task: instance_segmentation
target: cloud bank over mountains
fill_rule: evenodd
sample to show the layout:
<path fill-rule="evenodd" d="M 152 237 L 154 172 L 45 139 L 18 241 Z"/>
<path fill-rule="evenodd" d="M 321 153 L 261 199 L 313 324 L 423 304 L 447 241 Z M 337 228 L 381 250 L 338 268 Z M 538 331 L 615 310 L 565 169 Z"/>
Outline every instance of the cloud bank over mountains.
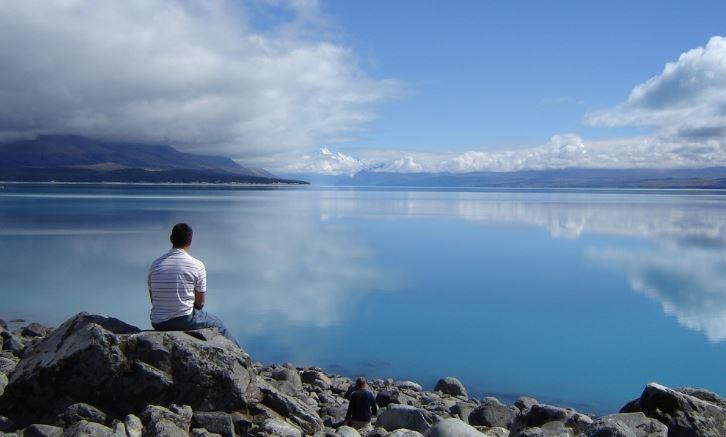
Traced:
<path fill-rule="evenodd" d="M 306 155 L 281 169 L 291 172 L 310 172 L 332 174 L 350 174 L 361 170 L 411 172 L 454 172 L 540 170 L 572 167 L 589 168 L 694 168 L 726 165 L 726 38 L 715 36 L 705 46 L 686 51 L 675 61 L 667 64 L 661 73 L 634 87 L 626 101 L 616 107 L 586 114 L 583 121 L 587 126 L 610 127 L 643 127 L 652 130 L 649 135 L 608 139 L 588 140 L 574 133 L 554 134 L 547 143 L 538 147 L 511 150 L 485 151 L 472 150 L 461 153 L 426 153 L 402 151 L 361 151 L 359 157 L 332 154 Z"/>
<path fill-rule="evenodd" d="M 295 173 L 353 174 L 362 170 L 393 172 L 437 172 L 514 171 L 526 169 L 593 168 L 645 168 L 702 167 L 726 165 L 726 38 L 715 36 L 704 45 L 685 52 L 659 74 L 634 87 L 626 101 L 617 106 L 584 114 L 583 123 L 588 126 L 646 128 L 648 135 L 591 140 L 577 133 L 556 133 L 543 145 L 524 149 L 456 151 L 456 144 L 442 144 L 439 151 L 402 150 L 394 143 L 389 150 L 355 149 L 345 145 L 368 128 L 380 103 L 407 94 L 406 83 L 395 79 L 373 77 L 361 66 L 355 52 L 343 42 L 316 0 L 295 1 L 258 0 L 242 3 L 231 0 L 131 0 L 122 2 L 79 0 L 0 0 L 0 131 L 0 141 L 31 137 L 46 133 L 77 134 L 100 139 L 170 144 L 185 151 L 219 154 L 278 172 Z"/>
<path fill-rule="evenodd" d="M 373 105 L 398 91 L 396 81 L 373 79 L 360 68 L 354 53 L 325 31 L 325 18 L 314 1 L 274 2 L 255 1 L 243 5 L 231 0 L 153 0 L 105 1 L 78 0 L 24 1 L 0 0 L 0 102 L 0 141 L 28 137 L 44 133 L 68 133 L 103 139 L 172 144 L 184 150 L 228 155 L 233 158 L 249 160 L 278 153 L 307 150 L 323 142 L 341 141 L 374 118 Z M 291 18 L 262 29 L 253 25 L 252 8 L 281 8 L 277 15 Z M 320 30 L 320 37 L 310 36 Z"/>

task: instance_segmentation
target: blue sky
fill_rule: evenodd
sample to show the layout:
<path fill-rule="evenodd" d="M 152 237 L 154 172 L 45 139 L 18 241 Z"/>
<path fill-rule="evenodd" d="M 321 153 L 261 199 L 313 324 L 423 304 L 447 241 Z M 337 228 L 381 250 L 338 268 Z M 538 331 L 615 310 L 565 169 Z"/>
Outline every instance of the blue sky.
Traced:
<path fill-rule="evenodd" d="M 353 174 L 362 170 L 396 172 L 461 172 L 569 168 L 695 168 L 726 165 L 726 31 L 726 4 L 719 2 L 618 1 L 576 2 L 253 0 L 159 0 L 116 2 L 44 0 L 0 1 L 0 97 L 0 141 L 51 133 L 77 134 L 101 139 L 170 144 L 184 151 L 226 155 L 242 163 L 282 173 Z"/>
<path fill-rule="evenodd" d="M 665 63 L 692 48 L 705 44 L 711 36 L 723 34 L 726 21 L 726 2 L 627 1 L 590 2 L 574 1 L 543 2 L 539 1 L 496 2 L 492 1 L 449 2 L 425 1 L 325 1 L 322 6 L 339 27 L 346 43 L 356 51 L 365 70 L 378 77 L 394 77 L 404 81 L 413 91 L 408 97 L 383 104 L 379 111 L 379 118 L 359 141 L 338 147 L 358 146 L 391 148 L 440 149 L 492 148 L 534 146 L 544 143 L 556 132 L 578 132 L 593 138 L 610 137 L 624 132 L 583 126 L 582 119 L 587 111 L 613 106 L 626 99 L 633 86 L 661 72 Z M 628 128 L 627 133 L 641 131 Z"/>

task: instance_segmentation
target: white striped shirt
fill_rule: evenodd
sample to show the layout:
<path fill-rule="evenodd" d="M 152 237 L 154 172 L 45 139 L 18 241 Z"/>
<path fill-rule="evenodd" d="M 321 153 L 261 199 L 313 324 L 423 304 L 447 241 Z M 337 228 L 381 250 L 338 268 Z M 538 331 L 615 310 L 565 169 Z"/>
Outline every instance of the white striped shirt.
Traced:
<path fill-rule="evenodd" d="M 152 323 L 159 323 L 177 317 L 192 314 L 196 292 L 206 292 L 206 272 L 204 264 L 190 255 L 184 249 L 172 248 L 169 252 L 153 262 L 150 268 L 148 278 L 148 285 L 151 293 L 152 307 L 150 318 Z"/>

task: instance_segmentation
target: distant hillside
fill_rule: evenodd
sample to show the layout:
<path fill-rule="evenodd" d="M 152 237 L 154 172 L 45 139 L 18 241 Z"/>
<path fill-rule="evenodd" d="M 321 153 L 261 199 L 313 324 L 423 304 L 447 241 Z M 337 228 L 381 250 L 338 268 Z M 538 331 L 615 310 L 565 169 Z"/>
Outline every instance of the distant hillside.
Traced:
<path fill-rule="evenodd" d="M 722 167 L 699 169 L 579 169 L 533 170 L 510 172 L 435 173 L 395 173 L 363 171 L 351 176 L 347 175 L 331 176 L 308 174 L 298 174 L 293 176 L 308 180 L 313 184 L 343 186 L 400 186 L 423 187 L 477 187 L 510 188 L 707 188 L 711 189 L 726 188 L 726 168 Z"/>
<path fill-rule="evenodd" d="M 26 140 L 0 144 L 0 181 L 15 181 L 104 182 L 227 182 L 250 183 L 301 183 L 297 181 L 278 178 L 265 170 L 243 167 L 227 157 L 200 155 L 181 152 L 168 145 L 154 145 L 96 140 L 74 135 L 42 135 L 33 140 Z"/>

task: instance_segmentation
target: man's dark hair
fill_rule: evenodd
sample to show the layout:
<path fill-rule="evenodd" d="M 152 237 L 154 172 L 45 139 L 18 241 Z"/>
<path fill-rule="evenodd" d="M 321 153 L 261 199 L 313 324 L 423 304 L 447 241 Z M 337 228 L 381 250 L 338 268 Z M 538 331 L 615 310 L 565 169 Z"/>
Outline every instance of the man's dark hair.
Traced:
<path fill-rule="evenodd" d="M 365 387 L 366 385 L 366 380 L 364 377 L 360 377 L 356 379 L 355 386 L 360 389 Z"/>
<path fill-rule="evenodd" d="M 193 230 L 188 224 L 184 223 L 178 223 L 172 228 L 171 235 L 170 239 L 174 248 L 181 248 L 191 244 L 193 235 Z"/>

